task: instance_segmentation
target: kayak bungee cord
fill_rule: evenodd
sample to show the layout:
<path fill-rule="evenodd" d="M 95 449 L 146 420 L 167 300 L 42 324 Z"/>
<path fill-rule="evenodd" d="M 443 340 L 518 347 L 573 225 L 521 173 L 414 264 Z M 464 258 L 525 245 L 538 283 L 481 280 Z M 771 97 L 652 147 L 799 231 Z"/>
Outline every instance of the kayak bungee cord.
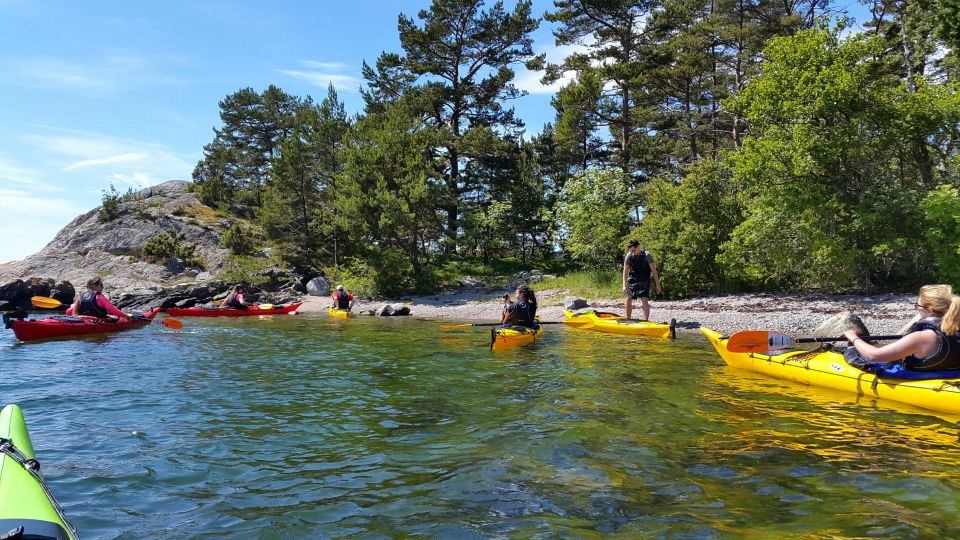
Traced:
<path fill-rule="evenodd" d="M 16 447 L 11 439 L 4 438 L 0 437 L 0 454 L 7 455 L 25 470 L 37 481 L 41 488 L 48 498 L 60 518 L 66 525 L 74 536 L 77 537 L 77 529 L 69 520 L 66 516 L 61 505 L 47 485 L 40 472 L 40 464 L 38 460 L 28 458 Z"/>

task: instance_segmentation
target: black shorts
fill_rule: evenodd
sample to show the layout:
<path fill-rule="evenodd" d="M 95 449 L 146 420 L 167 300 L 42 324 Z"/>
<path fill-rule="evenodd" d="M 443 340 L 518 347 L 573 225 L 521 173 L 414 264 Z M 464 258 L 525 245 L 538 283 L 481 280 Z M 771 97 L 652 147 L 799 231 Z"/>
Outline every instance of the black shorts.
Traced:
<path fill-rule="evenodd" d="M 633 283 L 628 283 L 627 288 L 627 295 L 633 299 L 644 298 L 649 298 L 650 294 L 650 281 L 646 281 Z"/>

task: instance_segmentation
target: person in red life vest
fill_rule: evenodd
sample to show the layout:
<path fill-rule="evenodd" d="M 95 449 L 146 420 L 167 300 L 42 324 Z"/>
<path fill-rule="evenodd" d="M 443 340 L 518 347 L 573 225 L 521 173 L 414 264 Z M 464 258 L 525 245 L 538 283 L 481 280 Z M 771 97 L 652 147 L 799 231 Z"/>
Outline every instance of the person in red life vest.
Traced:
<path fill-rule="evenodd" d="M 354 300 L 353 296 L 345 291 L 343 285 L 338 285 L 332 296 L 333 303 L 332 306 L 335 309 L 351 311 L 354 304 Z"/>
<path fill-rule="evenodd" d="M 87 283 L 87 291 L 81 294 L 75 301 L 66 311 L 66 315 L 83 315 L 101 318 L 107 318 L 113 315 L 122 321 L 127 319 L 128 315 L 121 311 L 112 304 L 106 296 L 102 294 L 103 288 L 103 283 L 100 277 L 91 278 Z"/>
<path fill-rule="evenodd" d="M 224 300 L 222 304 L 223 308 L 246 310 L 250 306 L 244 301 L 243 288 L 242 284 L 238 284 L 233 287 L 228 295 Z"/>

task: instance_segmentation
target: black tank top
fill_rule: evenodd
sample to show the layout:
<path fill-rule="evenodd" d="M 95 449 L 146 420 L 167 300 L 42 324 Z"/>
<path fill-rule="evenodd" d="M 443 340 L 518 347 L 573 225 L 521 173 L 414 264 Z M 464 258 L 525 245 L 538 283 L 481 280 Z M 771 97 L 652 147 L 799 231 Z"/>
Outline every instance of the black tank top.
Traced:
<path fill-rule="evenodd" d="M 336 292 L 336 299 L 337 309 L 345 310 L 349 309 L 349 296 L 344 292 Z"/>
<path fill-rule="evenodd" d="M 636 255 L 629 253 L 626 258 L 626 264 L 630 267 L 628 278 L 628 282 L 635 283 L 645 282 L 650 280 L 651 272 L 650 265 L 647 259 L 648 255 L 647 251 L 641 249 L 640 255 Z"/>
<path fill-rule="evenodd" d="M 100 293 L 88 291 L 81 295 L 78 311 L 75 315 L 84 315 L 102 318 L 106 318 L 108 315 L 107 311 L 97 304 L 97 297 Z"/>
<path fill-rule="evenodd" d="M 907 333 L 911 333 L 926 330 L 930 330 L 936 333 L 938 341 L 938 349 L 933 355 L 925 359 L 921 359 L 911 355 L 905 359 L 905 368 L 916 371 L 935 371 L 960 369 L 960 334 L 946 335 L 941 328 L 941 319 L 937 317 L 927 317 L 913 324 Z"/>
<path fill-rule="evenodd" d="M 536 304 L 530 304 L 524 301 L 518 301 L 510 305 L 507 309 L 508 316 L 504 324 L 509 325 L 523 326 L 531 328 L 535 326 L 536 316 Z"/>

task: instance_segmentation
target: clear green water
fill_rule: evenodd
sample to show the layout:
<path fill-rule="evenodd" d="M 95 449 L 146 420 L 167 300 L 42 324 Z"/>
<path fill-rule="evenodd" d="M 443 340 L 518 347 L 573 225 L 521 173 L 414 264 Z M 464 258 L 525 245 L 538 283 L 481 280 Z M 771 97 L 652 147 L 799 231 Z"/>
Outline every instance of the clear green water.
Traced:
<path fill-rule="evenodd" d="M 584 538 L 616 536 L 689 538 L 873 536 L 907 538 L 959 536 L 960 470 L 957 425 L 945 419 L 768 379 L 727 368 L 698 334 L 684 334 L 675 342 L 643 340 L 550 326 L 537 346 L 495 354 L 488 351 L 485 328 L 439 331 L 437 323 L 412 319 L 331 321 L 325 317 L 277 316 L 263 319 L 187 319 L 183 332 L 153 327 L 95 339 L 16 344 L 7 330 L 0 339 L 0 397 L 22 405 L 44 473 L 83 538 L 156 538 L 448 537 Z"/>

